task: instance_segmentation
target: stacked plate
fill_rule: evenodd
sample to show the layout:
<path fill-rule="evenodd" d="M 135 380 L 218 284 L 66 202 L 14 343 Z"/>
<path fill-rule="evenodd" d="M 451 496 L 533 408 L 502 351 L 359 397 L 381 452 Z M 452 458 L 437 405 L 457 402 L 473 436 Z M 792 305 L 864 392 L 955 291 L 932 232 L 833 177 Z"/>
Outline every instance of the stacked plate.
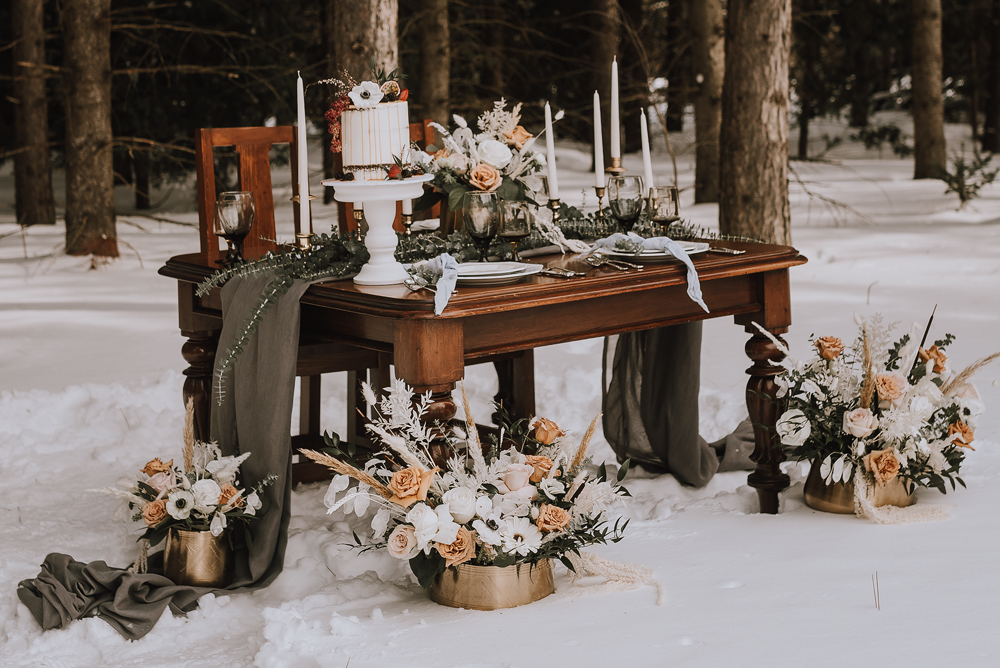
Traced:
<path fill-rule="evenodd" d="M 601 249 L 599 252 L 604 255 L 612 258 L 635 262 L 640 264 L 653 263 L 662 263 L 677 259 L 670 253 L 665 251 L 644 249 L 637 253 L 627 251 L 606 249 Z M 708 243 L 702 242 L 678 242 L 686 253 L 691 255 L 708 251 L 710 247 Z"/>
<path fill-rule="evenodd" d="M 471 262 L 460 264 L 458 268 L 458 285 L 493 286 L 515 283 L 542 270 L 543 266 L 539 264 L 533 264 L 514 262 Z"/>

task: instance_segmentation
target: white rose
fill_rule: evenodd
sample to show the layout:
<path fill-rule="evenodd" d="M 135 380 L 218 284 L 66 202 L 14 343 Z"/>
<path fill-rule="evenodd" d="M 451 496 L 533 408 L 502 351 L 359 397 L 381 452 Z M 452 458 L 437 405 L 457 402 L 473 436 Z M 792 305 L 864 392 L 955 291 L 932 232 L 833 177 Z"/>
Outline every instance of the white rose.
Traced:
<path fill-rule="evenodd" d="M 221 488 L 214 480 L 208 479 L 202 479 L 193 484 L 191 491 L 194 497 L 195 510 L 202 513 L 208 513 L 214 510 L 219 501 L 221 493 Z"/>
<path fill-rule="evenodd" d="M 778 434 L 783 445 L 792 446 L 801 446 L 807 441 L 811 434 L 811 425 L 806 415 L 800 409 L 792 409 L 783 413 L 777 422 L 775 427 Z"/>
<path fill-rule="evenodd" d="M 543 493 L 547 495 L 551 499 L 555 500 L 556 496 L 562 494 L 566 491 L 565 485 L 559 480 L 552 478 L 545 478 L 540 481 L 539 487 Z"/>
<path fill-rule="evenodd" d="M 498 169 L 501 169 L 509 163 L 513 155 L 511 150 L 504 144 L 494 139 L 488 139 L 481 142 L 478 147 L 479 154 L 482 162 L 485 162 Z"/>
<path fill-rule="evenodd" d="M 416 503 L 406 515 L 406 521 L 413 526 L 415 537 L 420 548 L 424 549 L 427 545 L 434 537 L 438 530 L 439 524 L 439 516 L 431 507 L 424 503 Z"/>
<path fill-rule="evenodd" d="M 859 408 L 845 413 L 843 419 L 843 428 L 845 432 L 858 438 L 864 438 L 870 435 L 878 426 L 878 419 L 869 409 L 863 408 Z"/>
<path fill-rule="evenodd" d="M 355 106 L 360 108 L 376 106 L 384 96 L 378 84 L 369 81 L 365 81 L 353 88 L 348 94 L 352 102 Z"/>
<path fill-rule="evenodd" d="M 390 555 L 397 559 L 404 560 L 409 560 L 419 552 L 419 547 L 415 538 L 415 532 L 413 527 L 405 524 L 399 524 L 393 530 L 387 540 L 387 549 Z"/>
<path fill-rule="evenodd" d="M 456 487 L 446 492 L 442 497 L 443 500 L 449 507 L 452 518 L 459 524 L 464 524 L 470 521 L 476 515 L 476 498 L 474 492 L 470 489 L 466 487 Z"/>

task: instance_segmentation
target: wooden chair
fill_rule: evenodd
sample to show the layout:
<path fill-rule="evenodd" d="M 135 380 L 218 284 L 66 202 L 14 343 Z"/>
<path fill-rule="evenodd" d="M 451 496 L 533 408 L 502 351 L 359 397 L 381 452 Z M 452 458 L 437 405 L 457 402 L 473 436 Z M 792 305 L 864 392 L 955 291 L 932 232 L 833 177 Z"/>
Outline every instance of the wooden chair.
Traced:
<path fill-rule="evenodd" d="M 220 258 L 219 239 L 213 232 L 214 208 L 216 197 L 214 165 L 214 148 L 233 147 L 238 155 L 238 189 L 253 193 L 256 205 L 254 225 L 244 244 L 244 256 L 248 259 L 260 258 L 269 250 L 275 250 L 275 228 L 273 195 L 269 151 L 274 144 L 290 144 L 290 164 L 293 192 L 297 192 L 298 179 L 296 134 L 292 126 L 225 128 L 199 129 L 197 133 L 196 156 L 200 246 L 203 253 L 212 261 Z M 321 374 L 346 371 L 348 388 L 348 424 L 346 440 L 357 443 L 364 435 L 364 419 L 357 409 L 365 406 L 360 391 L 360 379 L 370 377 L 374 380 L 378 374 L 379 358 L 376 352 L 335 342 L 301 339 L 296 371 L 301 380 L 301 393 L 299 435 L 293 437 L 293 448 L 322 446 L 320 426 Z M 293 480 L 302 482 L 329 477 L 329 471 L 310 462 L 293 466 Z M 293 211 L 296 232 L 300 229 L 299 213 L 297 205 Z"/>

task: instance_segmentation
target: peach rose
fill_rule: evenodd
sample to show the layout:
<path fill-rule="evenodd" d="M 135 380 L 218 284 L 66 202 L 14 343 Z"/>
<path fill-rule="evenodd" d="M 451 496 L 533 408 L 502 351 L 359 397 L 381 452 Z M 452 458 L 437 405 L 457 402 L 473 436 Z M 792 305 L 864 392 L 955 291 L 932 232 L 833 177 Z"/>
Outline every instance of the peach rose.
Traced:
<path fill-rule="evenodd" d="M 387 543 L 387 549 L 392 557 L 402 560 L 408 560 L 415 554 L 417 546 L 414 527 L 409 525 L 399 524 L 394 528 L 389 537 Z"/>
<path fill-rule="evenodd" d="M 418 501 L 426 500 L 428 490 L 434 474 L 438 469 L 425 471 L 417 467 L 411 467 L 394 472 L 388 486 L 394 495 L 388 500 L 404 507 L 408 507 Z"/>
<path fill-rule="evenodd" d="M 865 455 L 863 459 L 866 469 L 872 473 L 877 483 L 881 486 L 883 486 L 897 475 L 900 469 L 900 463 L 892 450 L 882 450 L 874 451 Z"/>
<path fill-rule="evenodd" d="M 948 437 L 956 433 L 960 435 L 952 441 L 956 446 L 965 447 L 974 450 L 971 445 L 974 440 L 974 434 L 972 429 L 959 419 L 948 427 Z"/>
<path fill-rule="evenodd" d="M 845 432 L 858 438 L 865 438 L 875 431 L 879 423 L 877 416 L 874 415 L 870 409 L 862 408 L 857 408 L 844 414 L 843 419 L 843 428 Z"/>
<path fill-rule="evenodd" d="M 458 532 L 454 541 L 449 544 L 444 544 L 439 542 L 435 542 L 435 546 L 438 552 L 446 561 L 446 567 L 449 567 L 467 562 L 474 558 L 476 549 L 475 542 L 475 532 L 470 530 L 463 526 L 459 528 Z"/>
<path fill-rule="evenodd" d="M 563 431 L 553 422 L 546 418 L 537 418 L 535 422 L 534 431 L 534 439 L 546 445 L 550 444 L 558 438 L 565 435 Z"/>
<path fill-rule="evenodd" d="M 245 503 L 239 490 L 229 483 L 222 486 L 219 498 L 218 504 L 223 505 L 232 502 L 233 507 L 242 507 Z"/>
<path fill-rule="evenodd" d="M 844 349 L 844 345 L 840 338 L 829 336 L 818 338 L 814 343 L 815 347 L 818 349 L 820 357 L 827 360 L 832 360 L 840 356 Z"/>
<path fill-rule="evenodd" d="M 145 505 L 142 511 L 142 515 L 145 522 L 149 527 L 155 526 L 168 517 L 168 513 L 166 509 L 166 500 L 160 499 L 151 502 Z"/>
<path fill-rule="evenodd" d="M 918 348 L 918 356 L 921 362 L 927 363 L 932 360 L 934 361 L 933 372 L 939 374 L 943 373 L 946 369 L 947 356 L 934 344 L 928 349 Z"/>
<path fill-rule="evenodd" d="M 570 514 L 567 510 L 548 504 L 543 504 L 540 509 L 536 522 L 537 527 L 544 532 L 550 532 L 562 529 L 570 522 Z"/>
<path fill-rule="evenodd" d="M 900 373 L 892 373 L 890 374 L 880 374 L 876 375 L 875 385 L 880 401 L 895 402 L 902 398 L 907 389 L 908 384 L 904 376 Z"/>
<path fill-rule="evenodd" d="M 500 172 L 491 165 L 484 163 L 478 163 L 469 173 L 469 183 L 475 188 L 482 191 L 491 192 L 495 190 L 501 185 L 502 179 Z"/>
<path fill-rule="evenodd" d="M 508 144 L 512 144 L 519 150 L 523 148 L 525 142 L 532 138 L 532 135 L 525 130 L 521 125 L 517 125 L 514 129 L 503 133 L 504 138 L 506 139 Z"/>
<path fill-rule="evenodd" d="M 534 471 L 530 477 L 531 483 L 538 483 L 547 476 L 553 466 L 553 462 L 549 457 L 537 455 L 528 455 L 526 458 L 526 464 L 533 467 Z"/>
<path fill-rule="evenodd" d="M 150 476 L 146 483 L 160 494 L 175 487 L 177 483 L 173 471 L 161 471 Z"/>
<path fill-rule="evenodd" d="M 148 462 L 141 472 L 149 476 L 153 476 L 158 473 L 170 471 L 173 463 L 173 459 L 165 463 L 158 458 L 154 458 L 152 461 Z"/>

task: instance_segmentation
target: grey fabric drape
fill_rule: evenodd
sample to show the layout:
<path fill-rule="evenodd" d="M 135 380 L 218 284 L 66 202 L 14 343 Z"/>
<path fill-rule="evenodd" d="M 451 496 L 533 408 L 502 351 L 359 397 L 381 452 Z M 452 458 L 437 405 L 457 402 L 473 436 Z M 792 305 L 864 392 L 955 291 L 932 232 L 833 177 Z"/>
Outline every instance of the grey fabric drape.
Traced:
<path fill-rule="evenodd" d="M 291 463 L 290 427 L 299 333 L 299 299 L 309 284 L 299 280 L 263 317 L 255 337 L 247 343 L 227 378 L 222 406 L 213 399 L 211 433 L 226 456 L 250 451 L 251 455 L 241 466 L 241 484 L 249 489 L 273 472 L 279 478 L 262 492 L 270 502 L 267 512 L 251 525 L 252 549 L 238 540 L 234 546 L 234 582 L 226 589 L 232 592 L 266 587 L 282 570 L 290 517 Z M 174 613 L 184 613 L 196 608 L 198 598 L 212 589 L 176 585 L 162 575 L 162 554 L 151 555 L 149 573 L 134 574 L 99 561 L 83 564 L 64 554 L 48 554 L 37 578 L 20 582 L 17 595 L 44 629 L 61 628 L 78 618 L 97 615 L 128 639 L 140 638 L 150 631 L 168 605 Z M 217 356 L 219 360 L 273 276 L 269 275 L 231 280 L 222 288 L 224 323 Z"/>

